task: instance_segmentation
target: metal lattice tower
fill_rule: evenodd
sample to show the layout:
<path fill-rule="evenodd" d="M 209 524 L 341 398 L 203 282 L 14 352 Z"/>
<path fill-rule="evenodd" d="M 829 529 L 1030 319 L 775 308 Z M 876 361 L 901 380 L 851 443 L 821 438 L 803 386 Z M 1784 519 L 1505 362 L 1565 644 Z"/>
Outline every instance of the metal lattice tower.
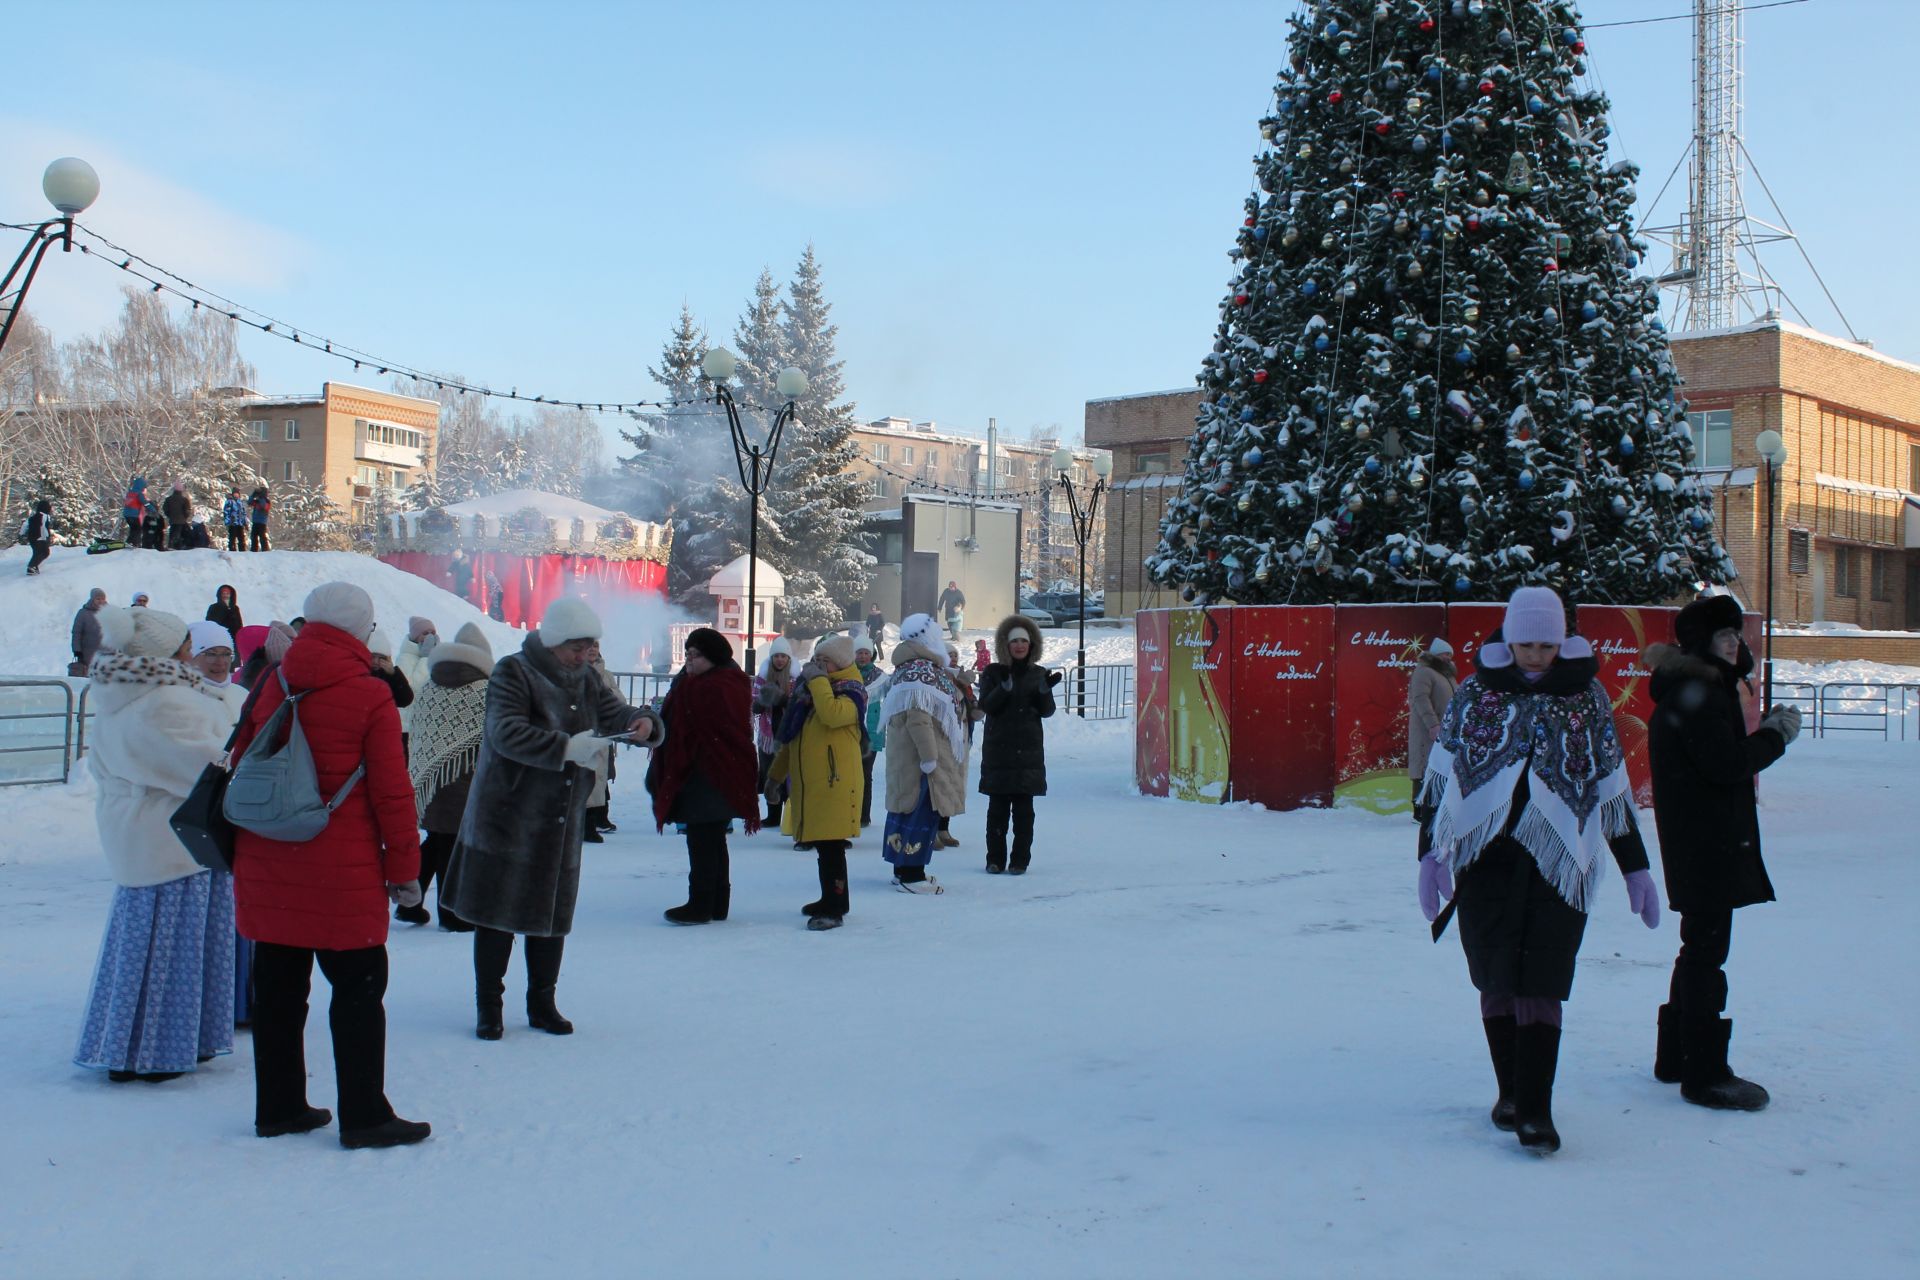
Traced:
<path fill-rule="evenodd" d="M 1680 224 L 1645 228 L 1645 233 L 1666 243 L 1672 251 L 1672 265 L 1656 282 L 1678 291 L 1674 328 L 1684 331 L 1733 327 L 1789 309 L 1805 323 L 1806 318 L 1761 262 L 1759 245 L 1791 241 L 1818 282 L 1819 276 L 1755 166 L 1743 140 L 1743 0 L 1694 0 L 1694 127 L 1690 147 L 1690 200 L 1684 220 Z M 1777 225 L 1752 217 L 1745 208 L 1742 173 L 1751 170 L 1781 221 Z M 1851 327 L 1829 292 L 1826 298 L 1851 336 Z"/>

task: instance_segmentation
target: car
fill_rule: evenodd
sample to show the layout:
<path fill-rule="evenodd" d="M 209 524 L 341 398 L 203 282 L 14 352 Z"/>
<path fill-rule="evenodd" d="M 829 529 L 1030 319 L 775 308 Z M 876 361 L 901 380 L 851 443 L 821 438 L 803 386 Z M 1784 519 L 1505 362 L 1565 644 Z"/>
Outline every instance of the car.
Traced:
<path fill-rule="evenodd" d="M 1077 624 L 1081 617 L 1082 603 L 1081 598 L 1073 592 L 1041 592 L 1033 597 L 1035 605 L 1051 614 L 1059 626 Z M 1089 596 L 1085 603 L 1085 618 L 1096 619 L 1104 616 L 1103 602 Z"/>
<path fill-rule="evenodd" d="M 1041 607 L 1030 598 L 1019 603 L 1019 612 L 1040 627 L 1053 627 L 1057 624 L 1053 614 L 1048 610 Z"/>

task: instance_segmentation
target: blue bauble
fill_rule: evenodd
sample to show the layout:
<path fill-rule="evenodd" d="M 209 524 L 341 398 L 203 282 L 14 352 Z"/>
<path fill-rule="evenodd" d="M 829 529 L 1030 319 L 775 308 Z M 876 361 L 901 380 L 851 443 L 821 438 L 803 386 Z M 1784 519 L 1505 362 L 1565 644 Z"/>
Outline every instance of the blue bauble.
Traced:
<path fill-rule="evenodd" d="M 1428 144 L 1424 136 L 1420 135 L 1416 135 L 1411 142 L 1411 150 L 1416 154 L 1425 152 L 1428 148 Z"/>
<path fill-rule="evenodd" d="M 1262 242 L 1266 240 L 1268 235 L 1268 229 L 1265 227 L 1257 227 L 1253 229 L 1253 238 L 1257 241 Z"/>
<path fill-rule="evenodd" d="M 1454 584 L 1455 593 L 1462 594 L 1467 593 L 1471 588 L 1471 582 L 1465 575 L 1456 577 Z"/>
<path fill-rule="evenodd" d="M 1279 109 L 1283 114 L 1289 113 L 1293 110 L 1294 104 L 1293 100 L 1289 98 L 1282 98 L 1279 103 Z"/>
<path fill-rule="evenodd" d="M 1665 326 L 1658 316 L 1655 316 L 1650 319 L 1649 324 L 1652 330 L 1656 332 L 1664 332 Z"/>
<path fill-rule="evenodd" d="M 1454 359 L 1456 363 L 1463 366 L 1471 363 L 1473 357 L 1470 349 L 1464 346 L 1455 352 Z"/>
<path fill-rule="evenodd" d="M 1330 18 L 1325 29 L 1325 34 L 1329 39 L 1337 37 L 1340 33 L 1341 29 L 1338 21 Z"/>
<path fill-rule="evenodd" d="M 1430 226 L 1423 224 L 1418 231 L 1418 238 L 1421 243 L 1430 243 L 1433 236 L 1433 232 Z"/>
<path fill-rule="evenodd" d="M 1318 351 L 1325 351 L 1330 345 L 1330 338 L 1326 333 L 1323 332 L 1316 334 L 1313 343 L 1314 349 Z"/>
<path fill-rule="evenodd" d="M 1394 550 L 1389 553 L 1388 560 L 1389 565 L 1393 567 L 1398 568 L 1402 566 L 1404 562 L 1404 555 L 1398 550 Z"/>
<path fill-rule="evenodd" d="M 1599 313 L 1596 305 L 1590 301 L 1582 303 L 1581 312 L 1583 320 L 1591 321 L 1597 317 Z"/>
<path fill-rule="evenodd" d="M 1516 478 L 1517 485 L 1522 491 L 1530 490 L 1534 487 L 1535 479 L 1532 471 L 1524 470 Z"/>
<path fill-rule="evenodd" d="M 1304 359 L 1308 353 L 1304 344 L 1297 344 L 1293 350 L 1293 355 L 1296 360 Z"/>
<path fill-rule="evenodd" d="M 1259 466 L 1263 460 L 1263 452 L 1257 447 L 1249 447 L 1242 456 L 1242 464 L 1250 468 Z"/>
<path fill-rule="evenodd" d="M 1376 476 L 1380 474 L 1382 468 L 1378 458 L 1370 457 L 1365 460 L 1363 469 L 1368 476 Z"/>
<path fill-rule="evenodd" d="M 1546 104 L 1540 97 L 1534 95 L 1528 97 L 1527 106 L 1529 113 L 1537 115 L 1545 112 Z"/>
<path fill-rule="evenodd" d="M 1623 435 L 1619 441 L 1618 450 L 1622 456 L 1631 456 L 1636 450 L 1635 443 L 1630 435 Z"/>
<path fill-rule="evenodd" d="M 1706 521 L 1703 515 L 1697 511 L 1689 512 L 1688 519 L 1689 526 L 1696 531 L 1705 527 Z"/>
<path fill-rule="evenodd" d="M 1453 143 L 1453 139 L 1450 131 L 1443 131 L 1440 137 L 1440 144 L 1443 150 L 1451 150 Z"/>
<path fill-rule="evenodd" d="M 1425 79 L 1430 82 L 1437 83 L 1441 81 L 1443 77 L 1443 72 L 1439 65 L 1435 64 L 1428 67 L 1425 73 Z"/>
<path fill-rule="evenodd" d="M 1318 289 L 1317 283 L 1313 279 L 1309 279 L 1300 284 L 1300 293 L 1306 296 L 1312 296 L 1317 293 Z"/>
<path fill-rule="evenodd" d="M 1561 37 L 1564 43 L 1571 45 L 1579 42 L 1580 38 L 1579 32 L 1574 28 L 1569 27 L 1562 30 Z"/>
<path fill-rule="evenodd" d="M 1251 406 L 1247 406 L 1242 409 L 1239 416 L 1240 420 L 1244 423 L 1251 423 L 1255 417 L 1255 409 Z"/>

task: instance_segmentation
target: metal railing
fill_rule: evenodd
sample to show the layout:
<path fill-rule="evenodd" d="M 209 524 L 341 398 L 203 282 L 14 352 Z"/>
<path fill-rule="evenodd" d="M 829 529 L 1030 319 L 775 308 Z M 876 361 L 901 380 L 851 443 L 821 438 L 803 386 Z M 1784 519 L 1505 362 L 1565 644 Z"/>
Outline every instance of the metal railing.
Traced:
<path fill-rule="evenodd" d="M 1827 736 L 1834 733 L 1879 732 L 1884 740 L 1920 740 L 1920 684 L 1863 682 L 1823 684 L 1817 688 L 1816 736 Z"/>
<path fill-rule="evenodd" d="M 671 673 L 607 671 L 607 675 L 614 680 L 619 690 L 629 703 L 635 705 L 645 704 L 657 707 L 665 696 L 672 679 Z"/>
<path fill-rule="evenodd" d="M 1058 705 L 1063 712 L 1080 715 L 1087 719 L 1123 719 L 1133 715 L 1135 703 L 1135 668 L 1133 664 L 1089 665 L 1084 668 L 1070 665 L 1063 669 L 1063 678 L 1056 691 Z"/>
<path fill-rule="evenodd" d="M 78 753 L 75 748 L 77 698 L 72 686 L 62 679 L 0 678 L 0 787 L 67 781 Z"/>

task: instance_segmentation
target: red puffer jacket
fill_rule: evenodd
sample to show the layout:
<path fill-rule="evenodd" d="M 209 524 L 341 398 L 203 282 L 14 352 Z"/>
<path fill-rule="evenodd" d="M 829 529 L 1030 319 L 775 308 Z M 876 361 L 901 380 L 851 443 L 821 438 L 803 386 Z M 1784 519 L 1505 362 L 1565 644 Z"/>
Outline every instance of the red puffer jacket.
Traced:
<path fill-rule="evenodd" d="M 419 873 L 419 849 L 413 792 L 403 754 L 397 708 L 388 685 L 372 675 L 368 648 L 344 632 L 321 623 L 307 623 L 279 667 L 292 691 L 312 690 L 297 712 L 315 764 L 320 794 L 330 799 L 363 760 L 367 771 L 318 837 L 303 843 L 278 842 L 243 830 L 238 833 L 234 871 L 239 932 L 256 941 L 327 950 L 351 950 L 384 944 L 388 931 L 387 884 L 415 880 Z M 242 751 L 285 699 L 277 679 L 269 679 L 242 727 L 234 749 Z"/>

